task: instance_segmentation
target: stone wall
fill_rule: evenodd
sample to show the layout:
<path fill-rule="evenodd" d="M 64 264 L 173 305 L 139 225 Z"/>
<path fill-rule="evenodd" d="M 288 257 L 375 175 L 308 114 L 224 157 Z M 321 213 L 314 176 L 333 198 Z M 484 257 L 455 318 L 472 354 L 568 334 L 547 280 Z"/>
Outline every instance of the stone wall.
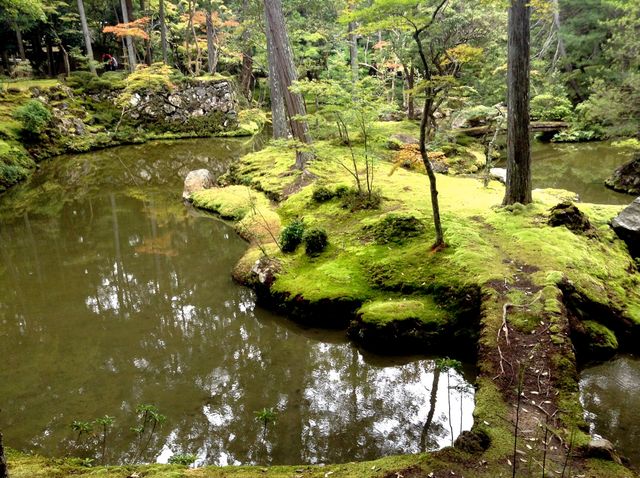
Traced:
<path fill-rule="evenodd" d="M 226 130 L 235 128 L 237 124 L 237 103 L 233 89 L 229 81 L 188 80 L 184 83 L 178 85 L 171 91 L 167 90 L 142 92 L 133 93 L 128 103 L 129 107 L 125 114 L 132 120 L 146 123 L 151 122 L 163 129 L 175 131 L 199 130 L 203 128 L 215 130 Z"/>

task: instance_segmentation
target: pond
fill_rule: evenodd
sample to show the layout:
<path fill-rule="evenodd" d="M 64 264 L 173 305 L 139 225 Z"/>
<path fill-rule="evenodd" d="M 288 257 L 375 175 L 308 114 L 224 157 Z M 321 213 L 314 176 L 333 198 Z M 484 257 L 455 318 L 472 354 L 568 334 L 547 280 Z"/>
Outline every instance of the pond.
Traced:
<path fill-rule="evenodd" d="M 601 142 L 570 144 L 547 143 L 538 141 L 532 141 L 532 172 L 534 188 L 548 188 L 563 189 L 578 193 L 581 202 L 627 205 L 633 201 L 633 196 L 612 191 L 604 186 L 604 181 L 620 166 L 632 158 L 629 150 L 612 147 L 609 142 Z"/>
<path fill-rule="evenodd" d="M 253 142 L 234 140 L 193 140 L 122 147 L 48 161 L 30 181 L 0 198 L 0 318 L 0 424 L 7 446 L 51 456 L 71 455 L 95 458 L 97 463 L 166 462 L 173 454 L 194 454 L 198 464 L 290 464 L 366 460 L 384 455 L 437 449 L 450 444 L 460 432 L 473 426 L 473 375 L 438 368 L 434 360 L 423 357 L 384 358 L 363 353 L 346 340 L 344 332 L 302 328 L 257 306 L 252 291 L 233 283 L 229 273 L 247 246 L 227 224 L 188 208 L 181 201 L 182 182 L 188 171 L 204 167 L 220 173 L 234 160 L 256 146 Z M 151 420 L 140 430 L 135 408 L 151 404 L 166 418 L 157 428 Z M 87 423 L 106 415 L 114 418 L 111 425 L 87 430 Z M 273 409 L 274 415 L 265 425 L 257 420 L 256 412 Z"/>
<path fill-rule="evenodd" d="M 591 432 L 605 437 L 613 443 L 621 454 L 629 459 L 635 467 L 640 466 L 640 417 L 640 358 L 636 357 L 626 356 L 587 369 L 582 372 L 580 385 L 582 404 L 587 411 L 586 416 Z"/>

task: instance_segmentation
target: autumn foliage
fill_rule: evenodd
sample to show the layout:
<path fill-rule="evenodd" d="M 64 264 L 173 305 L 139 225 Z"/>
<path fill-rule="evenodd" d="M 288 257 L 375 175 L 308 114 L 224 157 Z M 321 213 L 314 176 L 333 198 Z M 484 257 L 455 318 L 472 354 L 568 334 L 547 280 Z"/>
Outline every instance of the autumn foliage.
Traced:
<path fill-rule="evenodd" d="M 120 23 L 114 26 L 107 26 L 103 28 L 103 32 L 115 34 L 117 38 L 122 38 L 126 37 L 139 38 L 146 40 L 150 38 L 146 30 L 150 21 L 150 17 L 143 17 L 128 23 Z"/>

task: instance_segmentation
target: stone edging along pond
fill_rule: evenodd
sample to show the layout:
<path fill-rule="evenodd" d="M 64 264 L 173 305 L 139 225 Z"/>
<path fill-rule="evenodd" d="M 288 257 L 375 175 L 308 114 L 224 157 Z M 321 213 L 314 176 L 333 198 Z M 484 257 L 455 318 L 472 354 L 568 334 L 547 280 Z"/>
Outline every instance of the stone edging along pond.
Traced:
<path fill-rule="evenodd" d="M 561 191 L 536 191 L 534 205 L 499 208 L 503 187 L 494 182 L 486 189 L 474 178 L 439 177 L 448 245 L 444 251 L 429 250 L 429 211 L 422 174 L 402 170 L 389 177 L 378 171 L 382 207 L 376 210 L 351 210 L 340 194 L 349 183 L 349 177 L 333 159 L 349 153 L 342 148 L 325 143 L 318 145 L 322 155 L 304 175 L 288 169 L 293 162 L 292 152 L 274 146 L 247 156 L 227 175 L 218 181 L 222 186 L 193 193 L 192 204 L 234 222 L 236 230 L 252 244 L 233 272 L 235 280 L 254 288 L 261 303 L 307 325 L 347 328 L 349 337 L 364 347 L 380 353 L 420 353 L 477 358 L 478 372 L 474 429 L 460 436 L 454 448 L 432 454 L 433 463 L 419 472 L 448 473 L 465 470 L 464 476 L 507 476 L 516 460 L 517 476 L 538 476 L 544 460 L 546 471 L 560 477 L 563 470 L 596 477 L 632 476 L 608 443 L 590 440 L 579 400 L 577 364 L 607 357 L 619 351 L 635 351 L 640 321 L 640 274 L 624 243 L 617 238 L 608 224 L 622 209 L 614 206 L 579 205 L 592 224 L 589 234 L 549 225 L 550 209 L 571 195 Z M 276 242 L 283 227 L 295 219 L 327 231 L 330 246 L 318 256 L 307 256 L 300 247 L 295 253 L 281 253 Z M 379 223 L 407 222 L 410 217 L 424 224 L 424 231 L 390 244 L 371 233 Z M 314 199 L 314 190 L 321 186 L 331 192 L 320 201 Z"/>

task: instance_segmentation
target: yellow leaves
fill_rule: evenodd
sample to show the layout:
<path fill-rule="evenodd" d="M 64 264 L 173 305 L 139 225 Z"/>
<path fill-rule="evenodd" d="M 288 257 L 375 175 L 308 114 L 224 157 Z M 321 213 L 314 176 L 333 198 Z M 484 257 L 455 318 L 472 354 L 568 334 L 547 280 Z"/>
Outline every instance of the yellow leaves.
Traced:
<path fill-rule="evenodd" d="M 389 177 L 400 167 L 412 170 L 425 172 L 425 169 L 420 151 L 419 145 L 415 144 L 407 144 L 400 147 L 402 148 L 393 155 L 393 165 L 389 173 Z M 430 161 L 442 162 L 446 157 L 445 153 L 441 152 L 428 152 L 428 157 Z"/>
<path fill-rule="evenodd" d="M 146 29 L 150 20 L 149 17 L 143 17 L 128 23 L 121 23 L 114 26 L 105 26 L 102 32 L 115 34 L 117 38 L 131 37 L 132 38 L 139 38 L 147 40 L 149 36 Z"/>
<path fill-rule="evenodd" d="M 481 58 L 484 50 L 480 47 L 476 47 L 466 44 L 461 44 L 447 50 L 446 55 L 446 59 L 444 63 L 446 65 L 454 61 L 458 63 L 468 63 L 472 62 Z"/>

